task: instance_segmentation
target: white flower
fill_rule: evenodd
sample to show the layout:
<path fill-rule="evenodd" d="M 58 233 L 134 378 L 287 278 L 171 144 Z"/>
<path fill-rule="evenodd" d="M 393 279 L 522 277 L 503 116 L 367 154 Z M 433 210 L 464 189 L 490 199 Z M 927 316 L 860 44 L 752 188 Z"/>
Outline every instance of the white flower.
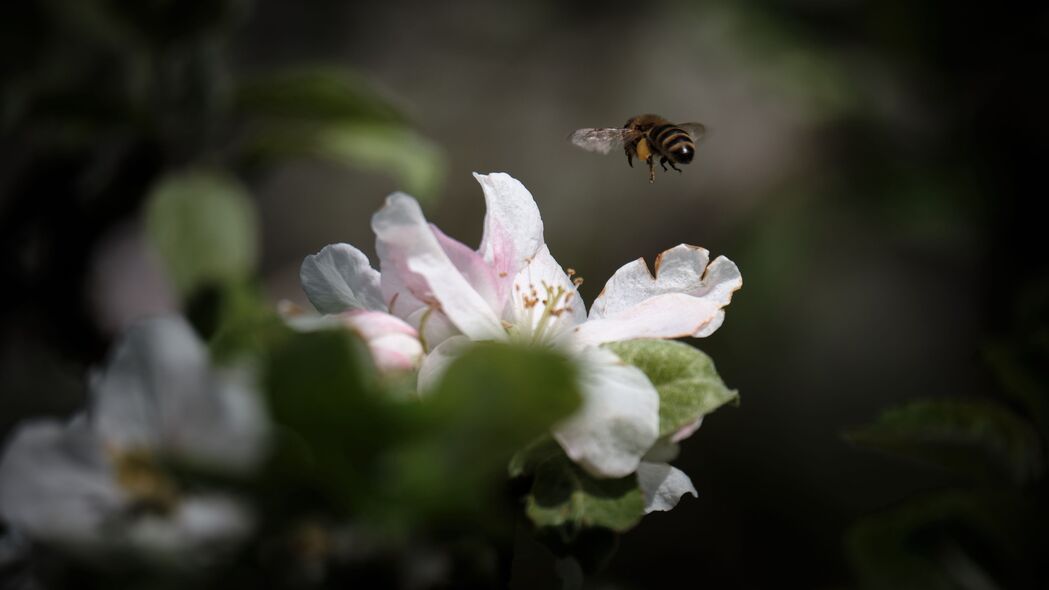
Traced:
<path fill-rule="evenodd" d="M 31 538 L 94 554 L 106 554 L 110 550 L 138 550 L 143 556 L 185 563 L 208 558 L 211 551 L 247 535 L 251 525 L 250 512 L 230 496 L 201 490 L 185 495 L 160 464 L 171 459 L 237 474 L 253 469 L 263 457 L 268 427 L 260 402 L 245 373 L 220 372 L 210 368 L 207 350 L 182 318 L 159 318 L 133 326 L 118 346 L 105 369 L 93 377 L 89 410 L 66 424 L 47 419 L 20 425 L 0 460 L 0 517 Z"/>
<path fill-rule="evenodd" d="M 710 263 L 706 249 L 680 244 L 657 257 L 654 276 L 641 258 L 622 267 L 610 279 L 588 315 L 576 289 L 578 282 L 553 259 L 544 241 L 542 220 L 532 196 L 519 181 L 503 173 L 477 175 L 487 202 L 482 242 L 476 251 L 448 237 L 426 221 L 416 200 L 395 192 L 372 218 L 382 274 L 374 270 L 363 253 L 347 244 L 330 245 L 304 261 L 301 272 L 304 291 L 323 314 L 360 308 L 400 317 L 417 329 L 428 352 L 419 373 L 420 388 L 425 390 L 469 340 L 519 340 L 573 351 L 582 365 L 583 408 L 554 429 L 555 438 L 570 457 L 596 476 L 619 477 L 633 473 L 658 436 L 658 394 L 643 373 L 597 345 L 636 338 L 703 337 L 717 330 L 724 318 L 723 308 L 743 282 L 734 263 L 722 256 Z"/>

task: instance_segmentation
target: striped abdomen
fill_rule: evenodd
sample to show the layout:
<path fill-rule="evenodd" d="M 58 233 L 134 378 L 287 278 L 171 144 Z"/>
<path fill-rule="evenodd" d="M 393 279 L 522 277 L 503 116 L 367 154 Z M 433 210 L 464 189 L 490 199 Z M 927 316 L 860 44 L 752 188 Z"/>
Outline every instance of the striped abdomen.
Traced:
<path fill-rule="evenodd" d="M 682 128 L 672 124 L 663 124 L 652 128 L 649 133 L 650 142 L 666 157 L 676 163 L 687 164 L 692 161 L 695 151 L 695 144 L 691 136 Z"/>

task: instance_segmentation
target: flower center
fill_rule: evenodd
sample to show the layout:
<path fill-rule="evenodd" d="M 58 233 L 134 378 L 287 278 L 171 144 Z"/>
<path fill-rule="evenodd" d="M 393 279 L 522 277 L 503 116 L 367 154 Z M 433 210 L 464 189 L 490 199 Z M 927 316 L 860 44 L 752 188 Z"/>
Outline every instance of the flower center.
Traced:
<path fill-rule="evenodd" d="M 139 449 L 119 450 L 111 452 L 117 484 L 128 494 L 134 507 L 145 511 L 166 513 L 173 509 L 178 499 L 176 484 L 161 469 L 151 452 Z"/>
<path fill-rule="evenodd" d="M 527 341 L 534 344 L 540 344 L 555 340 L 558 333 L 559 319 L 563 314 L 572 312 L 571 304 L 577 295 L 577 290 L 584 280 L 580 278 L 573 278 L 571 288 L 564 285 L 550 285 L 545 280 L 541 280 L 538 288 L 535 284 L 529 284 L 527 292 L 520 296 L 529 321 L 523 326 L 513 326 L 517 331 L 511 331 L 511 335 L 526 336 Z M 576 273 L 570 267 L 566 272 L 570 279 Z M 533 314 L 536 309 L 540 310 L 538 318 Z M 520 332 L 524 327 L 524 335 Z"/>

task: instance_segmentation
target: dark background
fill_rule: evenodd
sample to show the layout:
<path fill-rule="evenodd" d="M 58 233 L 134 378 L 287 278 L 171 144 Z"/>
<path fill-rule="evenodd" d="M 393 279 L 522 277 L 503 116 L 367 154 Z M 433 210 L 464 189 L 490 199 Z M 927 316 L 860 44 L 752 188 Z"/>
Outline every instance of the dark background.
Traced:
<path fill-rule="evenodd" d="M 1045 12 L 1003 2 L 975 4 L 891 1 L 653 2 L 622 4 L 603 2 L 265 2 L 210 14 L 193 2 L 185 6 L 225 35 L 233 73 L 318 62 L 356 70 L 380 89 L 447 153 L 446 184 L 426 205 L 429 219 L 468 245 L 479 242 L 484 199 L 470 172 L 507 171 L 531 189 L 545 218 L 547 242 L 558 261 L 585 276 L 584 298 L 590 302 L 617 267 L 686 241 L 737 262 L 745 279 L 719 332 L 697 344 L 714 358 L 725 381 L 741 393 L 742 405 L 717 411 L 684 446 L 679 463 L 700 491 L 669 514 L 654 514 L 626 536 L 604 578 L 622 587 L 648 588 L 686 578 L 711 588 L 844 587 L 854 584 L 842 540 L 853 521 L 944 482 L 944 474 L 850 446 L 841 436 L 895 402 L 918 397 L 983 395 L 995 385 L 980 356 L 984 345 L 1026 327 L 1046 289 L 1045 215 L 1038 215 L 1047 161 L 1046 71 L 1049 22 Z M 157 154 L 155 144 L 106 135 L 78 149 L 38 141 L 38 130 L 73 125 L 60 114 L 108 106 L 76 95 L 92 79 L 105 80 L 106 62 L 87 72 L 72 58 L 51 74 L 51 87 L 70 88 L 61 98 L 18 91 L 46 65 L 64 64 L 49 51 L 66 43 L 42 4 L 3 8 L 4 135 L 0 150 L 0 222 L 2 313 L 0 425 L 5 432 L 22 416 L 70 412 L 82 400 L 81 378 L 119 328 L 138 315 L 171 309 L 175 301 L 144 240 L 137 207 L 157 170 L 193 160 L 195 152 Z M 302 160 L 247 173 L 263 222 L 262 278 L 270 299 L 304 301 L 296 276 L 302 257 L 333 241 L 350 242 L 373 254 L 369 216 L 398 184 L 391 177 Z M 601 157 L 574 149 L 563 138 L 576 127 L 618 126 L 643 111 L 706 124 L 710 131 L 685 173 L 659 174 L 653 186 L 617 154 Z M 85 157 L 113 159 L 111 175 L 87 176 Z"/>

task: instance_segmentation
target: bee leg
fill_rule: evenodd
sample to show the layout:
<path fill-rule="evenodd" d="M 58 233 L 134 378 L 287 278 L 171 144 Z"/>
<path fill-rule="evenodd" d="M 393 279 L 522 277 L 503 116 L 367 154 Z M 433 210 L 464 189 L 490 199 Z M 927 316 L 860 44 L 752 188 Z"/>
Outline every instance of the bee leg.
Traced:
<path fill-rule="evenodd" d="M 626 155 L 629 167 L 633 167 L 633 159 L 632 155 L 628 150 L 626 154 Z"/>
<path fill-rule="evenodd" d="M 676 166 L 672 160 L 667 160 L 671 168 L 679 172 L 679 173 L 683 171 L 682 170 Z"/>
<path fill-rule="evenodd" d="M 652 156 L 649 157 L 646 161 L 648 165 L 649 169 L 649 175 L 650 183 L 654 183 L 655 174 L 654 167 L 654 160 Z"/>
<path fill-rule="evenodd" d="M 668 161 L 666 157 L 661 157 L 660 161 L 660 165 L 661 165 L 663 170 L 667 172 L 666 164 Z M 673 166 L 672 162 L 671 165 Z"/>

